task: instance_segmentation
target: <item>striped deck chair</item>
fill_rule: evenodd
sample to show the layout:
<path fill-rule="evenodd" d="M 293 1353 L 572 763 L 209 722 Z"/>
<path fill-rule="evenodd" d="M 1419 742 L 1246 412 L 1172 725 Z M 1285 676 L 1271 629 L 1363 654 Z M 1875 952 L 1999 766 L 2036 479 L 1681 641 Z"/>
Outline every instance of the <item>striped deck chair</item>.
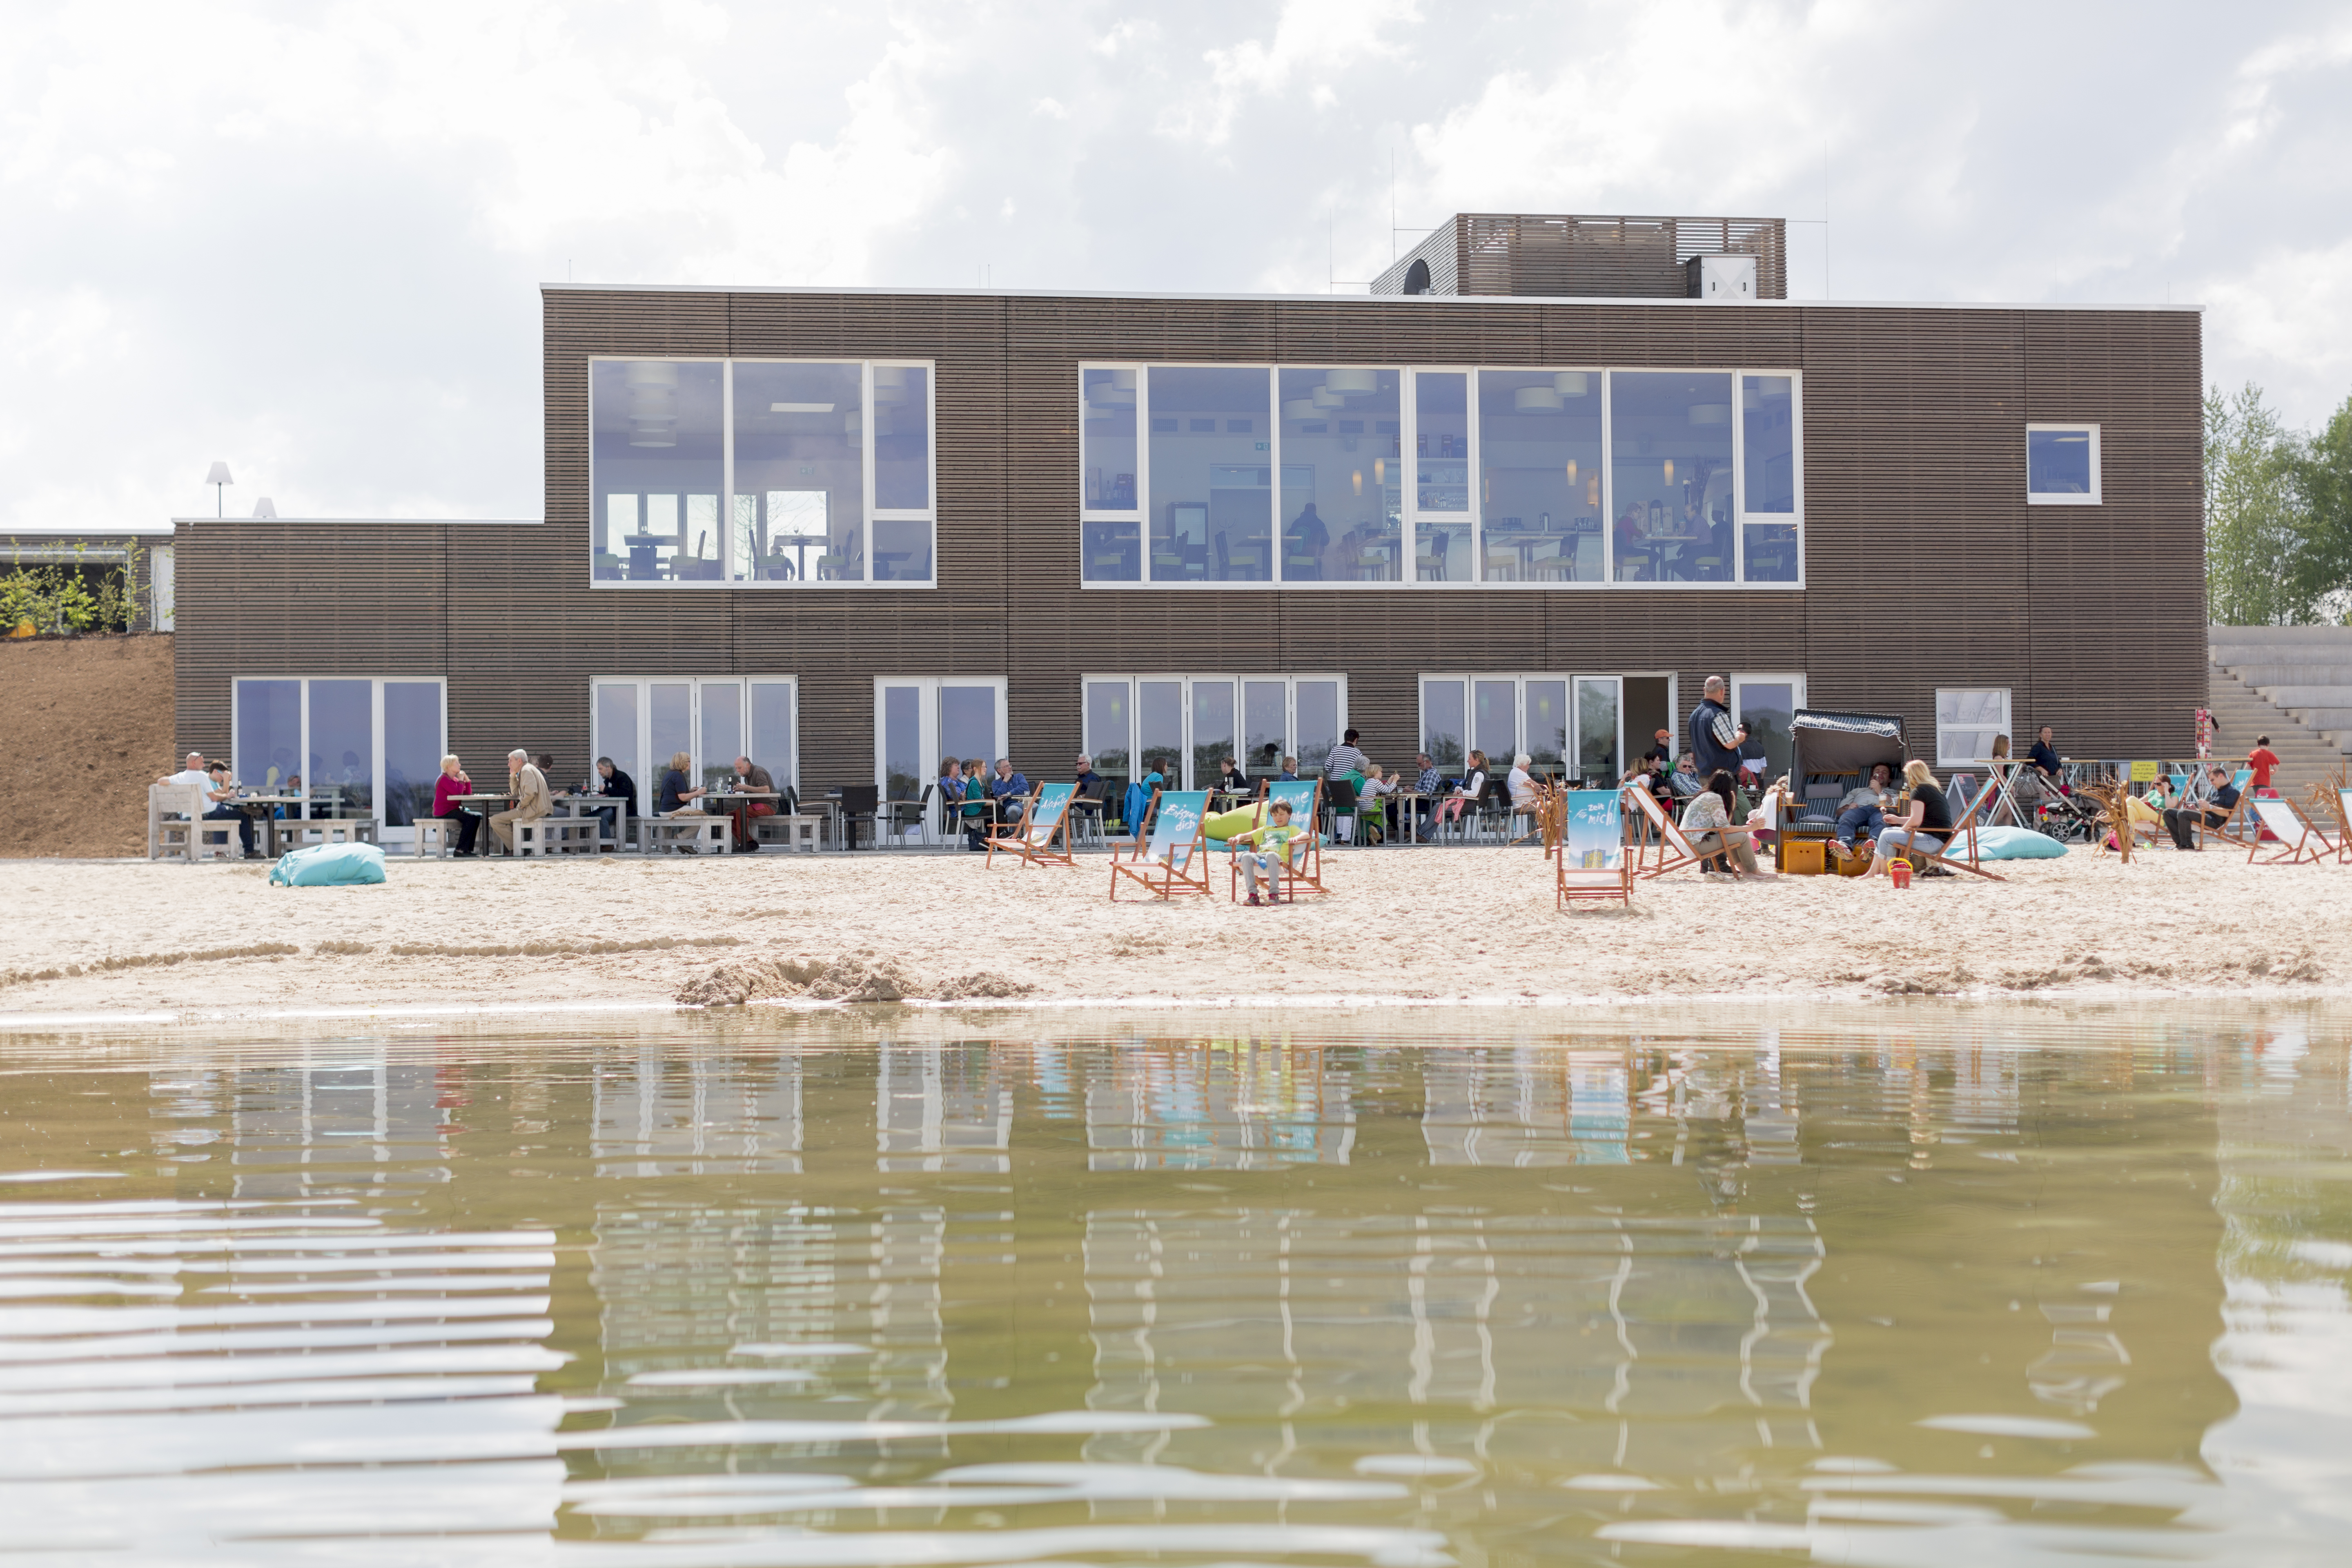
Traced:
<path fill-rule="evenodd" d="M 2281 846 L 2259 863 L 2266 865 L 2323 864 L 2331 855 L 2341 857 L 2341 843 L 2332 844 L 2289 800 L 2263 798 L 2251 800 L 2253 817 Z M 2249 847 L 2249 864 L 2255 863 L 2265 843 L 2258 834 Z"/>
<path fill-rule="evenodd" d="M 1208 791 L 1177 792 L 1156 791 L 1147 812 L 1150 831 L 1129 859 L 1113 858 L 1110 897 L 1115 902 L 1122 877 L 1133 879 L 1153 896 L 1163 899 L 1190 894 L 1208 895 L 1207 856 L 1201 831 L 1206 813 Z"/>
<path fill-rule="evenodd" d="M 1562 790 L 1556 791 L 1562 837 L 1556 854 L 1556 910 L 1571 906 L 1577 901 L 1617 900 L 1630 908 L 1637 857 L 1628 856 L 1624 837 L 1624 795 L 1635 795 L 1655 805 L 1646 790 Z"/>
<path fill-rule="evenodd" d="M 1693 847 L 1688 837 L 1645 790 L 1629 790 L 1622 793 L 1635 801 L 1640 815 L 1636 819 L 1645 830 L 1635 849 L 1636 859 L 1631 874 L 1637 879 L 1654 879 L 1700 862 L 1704 858 Z M 1743 826 L 1719 831 L 1726 839 L 1748 837 L 1748 831 Z"/>
<path fill-rule="evenodd" d="M 1956 816 L 1952 827 L 1934 836 L 1944 838 L 1944 849 L 1938 852 L 1909 846 L 1898 856 L 1916 866 L 1933 864 L 1969 873 L 1989 880 L 2004 881 L 2002 878 L 1982 868 L 1979 861 L 1979 832 L 1988 822 L 1991 804 L 1998 792 L 1998 781 L 1989 781 Z"/>
<path fill-rule="evenodd" d="M 992 867 L 994 854 L 1001 849 L 1017 857 L 1024 865 L 1057 865 L 1076 869 L 1068 833 L 1071 802 L 1077 787 L 1072 783 L 1036 786 L 1017 825 L 1000 828 L 987 838 L 988 864 Z"/>
<path fill-rule="evenodd" d="M 1257 821 L 1261 824 L 1271 820 L 1267 813 L 1274 802 L 1284 801 L 1292 806 L 1292 825 L 1307 829 L 1301 837 L 1292 840 L 1289 858 L 1280 870 L 1280 891 L 1285 897 L 1294 896 L 1301 885 L 1319 894 L 1329 891 L 1321 882 L 1322 864 L 1320 850 L 1324 837 L 1318 825 L 1322 799 L 1322 784 L 1318 779 L 1284 782 L 1262 781 Z M 1228 848 L 1229 896 L 1238 900 L 1244 878 L 1237 848 Z M 1224 841 L 1211 840 L 1213 847 Z"/>

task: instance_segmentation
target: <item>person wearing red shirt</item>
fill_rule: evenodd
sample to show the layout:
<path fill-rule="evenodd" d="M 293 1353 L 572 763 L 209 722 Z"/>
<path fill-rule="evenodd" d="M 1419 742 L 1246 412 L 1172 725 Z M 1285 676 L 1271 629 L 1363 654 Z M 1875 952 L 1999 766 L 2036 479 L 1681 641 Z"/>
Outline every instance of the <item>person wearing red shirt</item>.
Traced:
<path fill-rule="evenodd" d="M 2252 772 L 2251 785 L 2258 793 L 2270 793 L 2272 772 L 2279 765 L 2281 759 L 2269 749 L 2269 736 L 2258 736 L 2256 748 L 2248 755 L 2247 763 Z"/>

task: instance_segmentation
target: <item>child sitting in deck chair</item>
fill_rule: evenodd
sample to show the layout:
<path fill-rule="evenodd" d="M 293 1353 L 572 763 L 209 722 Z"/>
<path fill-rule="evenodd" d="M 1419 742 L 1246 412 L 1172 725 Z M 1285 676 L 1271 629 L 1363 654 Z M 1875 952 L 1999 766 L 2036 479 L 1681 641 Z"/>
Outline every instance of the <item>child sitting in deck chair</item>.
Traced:
<path fill-rule="evenodd" d="M 1243 857 L 1248 871 L 1250 890 L 1246 902 L 1253 907 L 1260 904 L 1258 883 L 1262 875 L 1267 882 L 1267 903 L 1281 901 L 1279 870 L 1290 862 L 1293 841 L 1306 830 L 1291 826 L 1292 808 L 1286 800 L 1275 800 L 1267 809 L 1268 821 L 1265 826 L 1234 836 L 1226 841 L 1235 847 L 1253 842 L 1260 847 L 1249 851 L 1234 850 Z"/>

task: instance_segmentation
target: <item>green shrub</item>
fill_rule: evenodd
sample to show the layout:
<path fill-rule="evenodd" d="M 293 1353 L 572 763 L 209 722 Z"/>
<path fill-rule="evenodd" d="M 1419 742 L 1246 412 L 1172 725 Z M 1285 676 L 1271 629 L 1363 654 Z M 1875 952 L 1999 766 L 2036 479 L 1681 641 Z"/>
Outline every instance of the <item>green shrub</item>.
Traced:
<path fill-rule="evenodd" d="M 129 632 L 137 628 L 140 598 L 134 587 L 138 546 L 131 544 L 131 559 L 123 563 L 16 565 L 0 574 L 0 637 L 30 635 L 53 636 Z"/>

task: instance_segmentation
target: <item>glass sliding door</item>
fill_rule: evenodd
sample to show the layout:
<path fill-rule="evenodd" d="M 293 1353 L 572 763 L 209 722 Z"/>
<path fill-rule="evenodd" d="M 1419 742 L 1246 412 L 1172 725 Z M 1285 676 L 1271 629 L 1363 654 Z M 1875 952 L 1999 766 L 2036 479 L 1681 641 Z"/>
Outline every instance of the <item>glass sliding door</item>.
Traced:
<path fill-rule="evenodd" d="M 1804 677 L 1801 674 L 1734 674 L 1731 678 L 1732 713 L 1736 721 L 1748 725 L 1751 748 L 1760 747 L 1767 764 L 1767 781 L 1786 774 L 1791 764 L 1791 728 L 1794 712 L 1804 704 Z"/>
<path fill-rule="evenodd" d="M 1250 680 L 1243 683 L 1242 745 L 1241 757 L 1243 772 L 1254 778 L 1261 774 L 1271 776 L 1277 772 L 1289 731 L 1286 683 L 1279 680 Z"/>
<path fill-rule="evenodd" d="M 1507 678 L 1497 679 L 1479 679 L 1473 681 L 1472 744 L 1485 754 L 1492 770 L 1507 770 L 1517 748 L 1517 681 Z"/>
<path fill-rule="evenodd" d="M 648 775 L 640 721 L 644 710 L 641 684 L 635 681 L 599 681 L 594 684 L 592 708 L 593 752 L 596 759 L 610 758 L 617 773 L 625 774 L 636 789 L 636 810 L 641 813 L 651 799 L 655 780 Z"/>
<path fill-rule="evenodd" d="M 754 763 L 766 769 L 780 789 L 797 778 L 797 719 L 796 683 L 785 679 L 755 678 L 747 681 L 750 730 L 746 750 Z"/>
<path fill-rule="evenodd" d="M 1624 772 L 1620 677 L 1579 677 L 1575 679 L 1577 752 L 1574 772 L 1577 777 L 1602 785 L 1612 784 Z"/>
<path fill-rule="evenodd" d="M 912 804 L 923 800 L 925 788 L 935 788 L 947 760 L 980 760 L 987 769 L 1006 753 L 1006 682 L 1001 678 L 880 677 L 875 680 L 876 759 L 874 779 L 883 800 Z M 937 795 L 919 826 L 908 816 L 901 826 L 910 837 L 925 837 L 938 831 Z"/>
<path fill-rule="evenodd" d="M 733 681 L 708 681 L 700 683 L 700 743 L 698 748 L 701 783 L 706 789 L 716 789 L 721 782 L 734 776 L 733 763 L 744 751 L 741 685 Z"/>
<path fill-rule="evenodd" d="M 375 817 L 392 842 L 406 842 L 417 816 L 429 814 L 432 792 L 446 741 L 446 687 L 438 679 L 314 678 L 234 679 L 231 764 L 236 781 L 266 793 L 309 792 L 310 810 L 350 817 Z"/>
<path fill-rule="evenodd" d="M 1221 778 L 1223 758 L 1236 754 L 1234 722 L 1234 685 L 1230 679 L 1195 679 L 1191 680 L 1191 720 L 1190 750 L 1193 787 L 1211 787 Z"/>
<path fill-rule="evenodd" d="M 438 775 L 444 730 L 442 687 L 438 681 L 384 681 L 383 690 L 383 825 L 388 827 L 411 827 L 417 818 L 431 816 L 436 779 Z"/>
<path fill-rule="evenodd" d="M 1299 678 L 1292 683 L 1294 698 L 1293 749 L 1302 774 L 1320 774 L 1330 751 L 1338 745 L 1345 726 L 1345 686 L 1339 679 Z"/>
<path fill-rule="evenodd" d="M 1097 773 L 1115 785 L 1127 784 L 1133 775 L 1129 766 L 1134 749 L 1132 682 L 1123 679 L 1087 679 L 1084 683 L 1082 742 Z"/>
<path fill-rule="evenodd" d="M 1569 683 L 1563 679 L 1546 678 L 1528 678 L 1524 686 L 1525 745 L 1535 771 L 1542 774 L 1566 770 L 1570 724 Z"/>
<path fill-rule="evenodd" d="M 1137 709 L 1139 718 L 1139 763 L 1143 773 L 1159 772 L 1163 775 L 1164 788 L 1185 788 L 1183 732 L 1184 703 L 1182 681 L 1145 679 L 1139 682 Z"/>
<path fill-rule="evenodd" d="M 1439 768 L 1458 769 L 1464 764 L 1469 746 L 1466 682 L 1459 678 L 1425 678 L 1422 683 L 1422 750 Z"/>

